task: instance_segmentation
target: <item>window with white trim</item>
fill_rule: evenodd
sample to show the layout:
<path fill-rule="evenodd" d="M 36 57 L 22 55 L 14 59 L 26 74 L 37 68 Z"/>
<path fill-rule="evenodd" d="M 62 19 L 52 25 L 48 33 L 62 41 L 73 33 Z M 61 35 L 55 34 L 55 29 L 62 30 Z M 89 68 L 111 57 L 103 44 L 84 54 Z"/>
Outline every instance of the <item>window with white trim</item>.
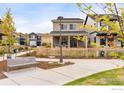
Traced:
<path fill-rule="evenodd" d="M 67 24 L 61 24 L 61 30 L 67 30 Z"/>
<path fill-rule="evenodd" d="M 31 35 L 30 38 L 35 39 L 35 35 Z"/>
<path fill-rule="evenodd" d="M 70 24 L 69 27 L 70 30 L 76 30 L 76 24 Z"/>

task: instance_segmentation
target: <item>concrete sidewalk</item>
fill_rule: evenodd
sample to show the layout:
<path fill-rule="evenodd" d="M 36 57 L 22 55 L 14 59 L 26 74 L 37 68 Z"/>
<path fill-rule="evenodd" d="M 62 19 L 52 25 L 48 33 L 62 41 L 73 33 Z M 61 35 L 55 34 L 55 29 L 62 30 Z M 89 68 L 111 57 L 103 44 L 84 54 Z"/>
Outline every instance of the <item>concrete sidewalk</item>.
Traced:
<path fill-rule="evenodd" d="M 31 52 L 35 51 L 33 50 L 29 51 L 26 51 L 13 54 L 11 54 L 12 58 L 14 58 L 18 56 L 26 54 L 30 52 Z M 7 54 L 4 55 L 4 60 L 6 60 L 7 58 Z M 2 61 L 3 60 L 3 56 L 0 56 L 0 61 Z"/>
<path fill-rule="evenodd" d="M 98 59 L 67 59 L 64 61 L 68 61 L 76 63 L 75 64 L 67 66 L 57 68 L 46 70 L 45 70 L 38 68 L 31 68 L 19 70 L 8 72 L 10 73 L 5 73 L 8 77 L 9 78 L 0 80 L 0 85 L 62 85 L 70 81 L 83 77 L 96 73 L 107 70 L 124 66 L 124 62 L 120 60 L 114 60 Z M 45 59 L 36 59 L 39 61 L 43 60 L 46 61 L 50 60 L 51 61 L 56 61 L 59 59 L 47 59 L 43 58 Z"/>

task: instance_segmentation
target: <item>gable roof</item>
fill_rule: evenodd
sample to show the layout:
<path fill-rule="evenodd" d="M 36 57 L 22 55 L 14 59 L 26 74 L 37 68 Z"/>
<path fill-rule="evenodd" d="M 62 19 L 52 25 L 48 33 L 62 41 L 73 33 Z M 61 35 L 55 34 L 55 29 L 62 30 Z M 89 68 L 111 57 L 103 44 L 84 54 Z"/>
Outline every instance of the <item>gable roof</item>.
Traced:
<path fill-rule="evenodd" d="M 32 32 L 28 35 L 33 35 L 31 34 L 38 35 L 36 33 Z"/>

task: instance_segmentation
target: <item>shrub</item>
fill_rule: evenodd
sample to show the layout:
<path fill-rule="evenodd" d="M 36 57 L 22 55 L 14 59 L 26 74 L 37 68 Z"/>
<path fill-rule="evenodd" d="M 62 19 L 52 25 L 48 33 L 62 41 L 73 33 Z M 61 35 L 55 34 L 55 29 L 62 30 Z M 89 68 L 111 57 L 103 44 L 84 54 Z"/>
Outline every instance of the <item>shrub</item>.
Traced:
<path fill-rule="evenodd" d="M 120 59 L 124 60 L 124 56 L 120 56 Z"/>
<path fill-rule="evenodd" d="M 46 43 L 42 43 L 42 46 L 46 46 L 47 44 Z"/>
<path fill-rule="evenodd" d="M 46 48 L 50 48 L 51 46 L 51 44 L 49 43 L 47 43 Z"/>
<path fill-rule="evenodd" d="M 3 53 L 3 50 L 1 48 L 0 50 L 0 55 L 4 54 Z"/>
<path fill-rule="evenodd" d="M 2 47 L 0 47 L 0 55 L 1 55 L 6 51 L 4 50 L 7 50 Z"/>
<path fill-rule="evenodd" d="M 123 53 L 123 52 L 118 52 L 118 57 L 124 54 Z"/>
<path fill-rule="evenodd" d="M 42 47 L 43 46 L 47 48 L 50 48 L 51 46 L 51 44 L 49 43 L 42 43 Z"/>
<path fill-rule="evenodd" d="M 114 52 L 110 52 L 110 56 L 116 58 L 118 58 L 119 54 Z"/>

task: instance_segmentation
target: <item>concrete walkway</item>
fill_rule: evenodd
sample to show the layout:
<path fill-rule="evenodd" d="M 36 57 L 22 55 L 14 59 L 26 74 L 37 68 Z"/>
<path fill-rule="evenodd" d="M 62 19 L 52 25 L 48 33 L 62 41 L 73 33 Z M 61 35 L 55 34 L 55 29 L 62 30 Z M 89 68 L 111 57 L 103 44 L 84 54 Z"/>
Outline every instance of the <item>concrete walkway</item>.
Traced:
<path fill-rule="evenodd" d="M 14 58 L 18 56 L 26 54 L 30 52 L 33 52 L 35 50 L 30 50 L 32 51 L 28 51 L 20 52 L 15 54 L 11 54 L 12 58 Z M 7 54 L 4 55 L 4 60 L 6 60 L 7 58 Z M 0 61 L 2 61 L 3 60 L 3 56 L 0 56 Z"/>
<path fill-rule="evenodd" d="M 8 73 L 5 72 L 5 73 L 8 77 L 9 78 L 0 80 L 0 85 L 62 85 L 70 81 L 83 77 L 96 73 L 107 70 L 124 66 L 124 62 L 120 60 L 115 60 L 97 59 L 67 59 L 63 61 L 67 61 L 74 62 L 75 64 L 67 66 L 57 68 L 46 70 L 45 70 L 38 68 L 32 68 L 24 69 L 20 70 L 12 71 Z M 51 61 L 56 61 L 59 59 L 49 59 L 41 58 L 36 60 L 40 61 L 41 60 L 46 61 L 50 60 Z"/>

